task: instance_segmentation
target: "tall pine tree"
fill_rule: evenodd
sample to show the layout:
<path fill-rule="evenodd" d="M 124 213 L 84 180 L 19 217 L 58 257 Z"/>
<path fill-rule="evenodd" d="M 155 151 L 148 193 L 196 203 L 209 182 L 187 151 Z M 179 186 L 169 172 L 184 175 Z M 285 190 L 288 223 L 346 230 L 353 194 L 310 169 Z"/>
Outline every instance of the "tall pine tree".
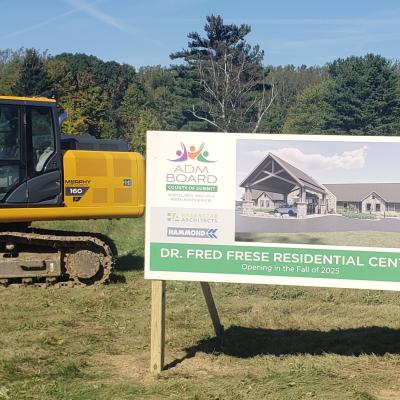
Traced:
<path fill-rule="evenodd" d="M 51 96 L 51 83 L 43 62 L 42 57 L 35 49 L 27 49 L 20 68 L 20 75 L 13 88 L 14 95 L 27 96 Z"/>
<path fill-rule="evenodd" d="M 246 41 L 246 36 L 251 32 L 251 27 L 247 25 L 224 24 L 222 17 L 211 15 L 206 17 L 207 22 L 204 28 L 206 35 L 202 36 L 196 32 L 189 33 L 188 49 L 171 54 L 172 59 L 184 59 L 188 66 L 197 71 L 198 84 L 201 89 L 199 93 L 204 102 L 202 107 L 198 109 L 192 103 L 192 113 L 198 119 L 206 122 L 215 129 L 223 131 L 259 131 L 260 125 L 274 99 L 274 92 L 267 97 L 266 90 L 267 85 L 266 81 L 267 71 L 261 66 L 264 54 L 258 45 L 252 46 Z"/>

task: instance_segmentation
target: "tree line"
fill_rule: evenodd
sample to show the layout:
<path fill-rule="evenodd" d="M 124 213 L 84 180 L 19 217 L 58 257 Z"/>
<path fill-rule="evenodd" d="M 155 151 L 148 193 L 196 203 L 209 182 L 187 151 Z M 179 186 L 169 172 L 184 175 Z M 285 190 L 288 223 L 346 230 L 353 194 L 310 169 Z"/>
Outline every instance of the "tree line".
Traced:
<path fill-rule="evenodd" d="M 0 95 L 51 96 L 56 98 L 61 111 L 67 111 L 69 118 L 63 123 L 63 132 L 70 134 L 89 134 L 99 138 L 114 138 L 128 140 L 136 151 L 145 152 L 145 132 L 149 129 L 178 130 L 315 134 L 400 135 L 400 69 L 398 63 L 373 54 L 334 60 L 324 66 L 265 66 L 264 53 L 260 46 L 249 44 L 246 37 L 252 29 L 249 25 L 225 24 L 221 16 L 207 16 L 204 33 L 189 32 L 187 47 L 170 55 L 177 63 L 168 67 L 154 66 L 135 68 L 131 65 L 103 61 L 92 55 L 65 53 L 53 56 L 34 49 L 6 50 L 0 51 Z"/>

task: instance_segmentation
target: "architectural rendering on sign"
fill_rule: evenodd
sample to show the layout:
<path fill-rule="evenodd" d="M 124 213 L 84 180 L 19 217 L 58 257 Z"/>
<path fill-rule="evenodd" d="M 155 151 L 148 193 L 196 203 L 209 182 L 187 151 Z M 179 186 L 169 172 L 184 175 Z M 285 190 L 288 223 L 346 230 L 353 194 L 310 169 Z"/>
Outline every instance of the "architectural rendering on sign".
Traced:
<path fill-rule="evenodd" d="M 323 214 L 336 212 L 336 198 L 327 188 L 302 171 L 273 154 L 269 153 L 265 158 L 244 180 L 239 186 L 245 188 L 245 193 L 243 201 L 243 210 L 245 214 L 251 214 L 254 208 L 253 189 L 263 192 L 257 200 L 262 204 L 267 202 L 267 198 L 270 198 L 274 208 L 289 206 L 294 206 L 288 211 L 288 215 L 295 216 L 302 218 L 311 213 L 318 213 Z"/>
<path fill-rule="evenodd" d="M 323 184 L 281 158 L 269 152 L 266 157 L 256 167 L 239 185 L 245 190 L 242 199 L 242 209 L 244 215 L 252 215 L 258 210 L 270 211 L 275 214 L 286 214 L 291 217 L 304 218 L 310 215 L 340 214 L 349 212 L 382 215 L 400 213 L 400 183 L 349 183 Z"/>

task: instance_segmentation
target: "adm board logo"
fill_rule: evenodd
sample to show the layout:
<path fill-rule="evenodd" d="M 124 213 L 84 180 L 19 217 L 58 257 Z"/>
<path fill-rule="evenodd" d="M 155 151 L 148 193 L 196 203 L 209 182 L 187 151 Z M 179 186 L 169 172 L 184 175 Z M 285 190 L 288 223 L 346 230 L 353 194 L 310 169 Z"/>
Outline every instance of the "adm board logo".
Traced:
<path fill-rule="evenodd" d="M 181 141 L 180 146 L 181 148 L 176 151 L 176 156 L 179 158 L 173 159 L 169 159 L 169 161 L 176 162 L 184 162 L 192 160 L 196 160 L 203 163 L 213 163 L 217 160 L 208 160 L 209 152 L 205 148 L 205 143 L 201 144 L 198 149 L 194 145 L 190 145 L 188 149 L 185 144 Z"/>
<path fill-rule="evenodd" d="M 180 142 L 180 148 L 175 152 L 176 158 L 169 158 L 168 161 L 172 162 L 173 169 L 166 174 L 166 181 L 168 190 L 210 191 L 217 191 L 217 186 L 215 186 L 218 179 L 213 167 L 211 166 L 218 161 L 209 158 L 210 154 L 204 142 L 198 147 L 194 145 L 187 146 L 182 142 Z M 173 186 L 170 184 L 187 185 L 193 185 L 191 186 Z M 201 187 L 197 185 L 203 185 Z"/>

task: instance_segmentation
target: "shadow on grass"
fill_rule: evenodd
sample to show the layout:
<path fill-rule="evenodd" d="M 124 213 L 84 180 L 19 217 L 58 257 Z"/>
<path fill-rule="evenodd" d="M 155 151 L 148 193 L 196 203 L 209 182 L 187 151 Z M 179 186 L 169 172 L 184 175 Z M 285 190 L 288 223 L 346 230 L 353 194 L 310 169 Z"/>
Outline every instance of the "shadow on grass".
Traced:
<path fill-rule="evenodd" d="M 132 253 L 130 253 L 124 256 L 117 257 L 113 271 L 109 279 L 110 284 L 121 284 L 126 283 L 126 277 L 120 272 L 134 271 L 138 271 L 143 270 L 144 266 L 144 258 L 136 255 Z"/>
<path fill-rule="evenodd" d="M 123 284 L 127 282 L 126 277 L 122 275 L 117 273 L 112 272 L 109 278 L 109 283 L 112 284 Z"/>
<path fill-rule="evenodd" d="M 132 253 L 128 253 L 127 255 L 121 256 L 117 258 L 115 266 L 115 270 L 118 271 L 136 271 L 143 270 L 144 266 L 144 259 L 142 256 L 138 256 Z"/>
<path fill-rule="evenodd" d="M 179 359 L 175 360 L 165 367 L 166 369 L 174 367 L 186 359 L 194 357 L 198 351 L 210 354 L 223 354 L 240 358 L 249 358 L 261 355 L 272 355 L 276 356 L 305 354 L 314 355 L 320 355 L 327 353 L 349 356 L 359 356 L 363 354 L 372 354 L 380 356 L 387 353 L 400 354 L 400 330 L 377 326 L 348 329 L 341 329 L 328 331 L 300 330 L 277 330 L 257 328 L 249 328 L 238 326 L 231 326 L 224 333 L 222 342 L 215 337 L 201 340 L 196 345 L 185 349 L 186 355 Z"/>

